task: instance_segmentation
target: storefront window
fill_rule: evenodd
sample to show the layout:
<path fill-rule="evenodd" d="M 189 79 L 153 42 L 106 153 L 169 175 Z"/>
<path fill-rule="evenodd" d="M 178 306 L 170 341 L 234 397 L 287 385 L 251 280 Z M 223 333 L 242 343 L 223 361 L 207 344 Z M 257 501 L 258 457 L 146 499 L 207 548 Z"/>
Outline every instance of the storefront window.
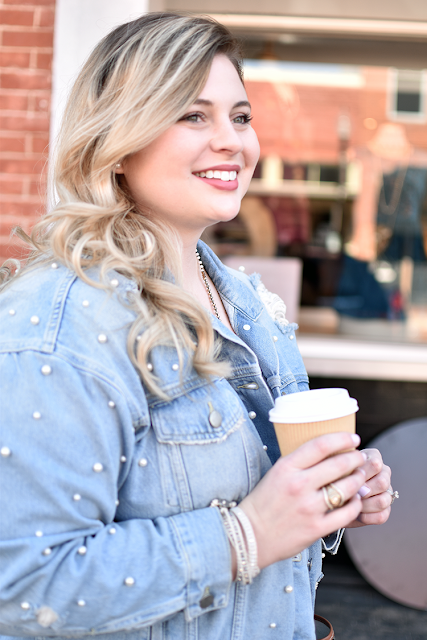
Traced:
<path fill-rule="evenodd" d="M 273 59 L 246 59 L 245 64 L 246 85 L 254 116 L 253 124 L 261 143 L 261 158 L 240 213 L 235 221 L 212 228 L 206 238 L 222 256 L 237 255 L 298 258 L 303 265 L 299 321 L 302 332 L 341 334 L 381 340 L 427 342 L 427 147 L 426 106 L 424 97 L 425 71 L 401 70 L 389 67 L 295 62 Z"/>

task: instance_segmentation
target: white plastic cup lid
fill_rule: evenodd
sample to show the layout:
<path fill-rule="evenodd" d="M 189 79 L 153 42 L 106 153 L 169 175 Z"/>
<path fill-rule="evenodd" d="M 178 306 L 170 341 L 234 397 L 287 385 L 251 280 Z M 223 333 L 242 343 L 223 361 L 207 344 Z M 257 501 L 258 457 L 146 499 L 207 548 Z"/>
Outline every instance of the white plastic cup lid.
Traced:
<path fill-rule="evenodd" d="M 347 416 L 358 411 L 359 407 L 356 399 L 350 397 L 347 389 L 337 388 L 326 388 L 299 392 L 276 398 L 274 408 L 269 411 L 269 420 L 276 423 L 295 424 L 335 419 Z"/>

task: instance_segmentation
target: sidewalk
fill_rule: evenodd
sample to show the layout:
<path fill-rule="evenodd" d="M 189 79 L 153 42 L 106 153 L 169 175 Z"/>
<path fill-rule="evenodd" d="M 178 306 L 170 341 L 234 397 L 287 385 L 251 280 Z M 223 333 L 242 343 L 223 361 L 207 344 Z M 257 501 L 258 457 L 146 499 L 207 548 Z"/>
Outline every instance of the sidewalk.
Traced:
<path fill-rule="evenodd" d="M 324 567 L 325 576 L 321 582 L 317 592 L 316 613 L 325 617 L 332 623 L 335 633 L 335 640 L 427 640 L 427 611 L 416 610 L 398 604 L 381 595 L 364 580 L 353 566 L 349 564 L 334 564 L 334 557 L 326 561 Z"/>

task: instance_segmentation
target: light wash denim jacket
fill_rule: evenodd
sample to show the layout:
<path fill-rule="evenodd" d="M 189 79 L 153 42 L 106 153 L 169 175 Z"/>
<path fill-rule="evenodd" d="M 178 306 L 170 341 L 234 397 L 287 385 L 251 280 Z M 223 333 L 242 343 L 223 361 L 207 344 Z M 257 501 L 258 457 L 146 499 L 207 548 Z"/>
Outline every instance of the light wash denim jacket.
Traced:
<path fill-rule="evenodd" d="M 119 640 L 314 640 L 313 610 L 315 589 L 321 577 L 321 541 L 294 558 L 266 567 L 249 587 L 232 582 L 230 549 L 218 509 L 208 507 L 214 498 L 240 501 L 252 490 L 280 453 L 267 415 L 276 396 L 308 389 L 308 379 L 295 341 L 295 325 L 285 324 L 276 303 L 277 322 L 273 319 L 274 305 L 257 278 L 227 269 L 202 242 L 198 245 L 204 263 L 222 298 L 235 335 L 213 317 L 213 327 L 223 338 L 222 356 L 233 363 L 232 377 L 208 382 L 191 370 L 182 381 L 174 348 L 156 348 L 150 356 L 153 369 L 170 400 L 166 402 L 146 391 L 126 352 L 126 335 L 134 314 L 122 303 L 133 284 L 118 274 L 111 276 L 120 282 L 112 295 L 88 285 L 63 266 L 54 264 L 26 273 L 0 294 L 0 363 L 1 369 L 0 490 L 0 637 L 92 637 Z M 323 546 L 334 553 L 341 537 L 333 534 Z M 209 418 L 213 409 L 222 414 L 221 426 L 211 426 Z"/>

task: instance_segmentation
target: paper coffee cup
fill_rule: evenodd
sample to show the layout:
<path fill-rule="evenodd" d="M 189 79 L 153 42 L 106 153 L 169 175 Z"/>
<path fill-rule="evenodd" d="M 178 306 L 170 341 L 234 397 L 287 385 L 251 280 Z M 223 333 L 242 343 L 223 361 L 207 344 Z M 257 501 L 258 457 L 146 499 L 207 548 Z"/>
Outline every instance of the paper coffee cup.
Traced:
<path fill-rule="evenodd" d="M 356 422 L 355 415 L 359 408 L 356 400 L 350 397 L 346 389 L 336 388 L 330 388 L 306 391 L 282 396 L 276 399 L 274 408 L 269 411 L 269 420 L 273 421 L 282 457 L 287 455 L 306 442 L 322 434 L 344 431 L 355 433 Z"/>

